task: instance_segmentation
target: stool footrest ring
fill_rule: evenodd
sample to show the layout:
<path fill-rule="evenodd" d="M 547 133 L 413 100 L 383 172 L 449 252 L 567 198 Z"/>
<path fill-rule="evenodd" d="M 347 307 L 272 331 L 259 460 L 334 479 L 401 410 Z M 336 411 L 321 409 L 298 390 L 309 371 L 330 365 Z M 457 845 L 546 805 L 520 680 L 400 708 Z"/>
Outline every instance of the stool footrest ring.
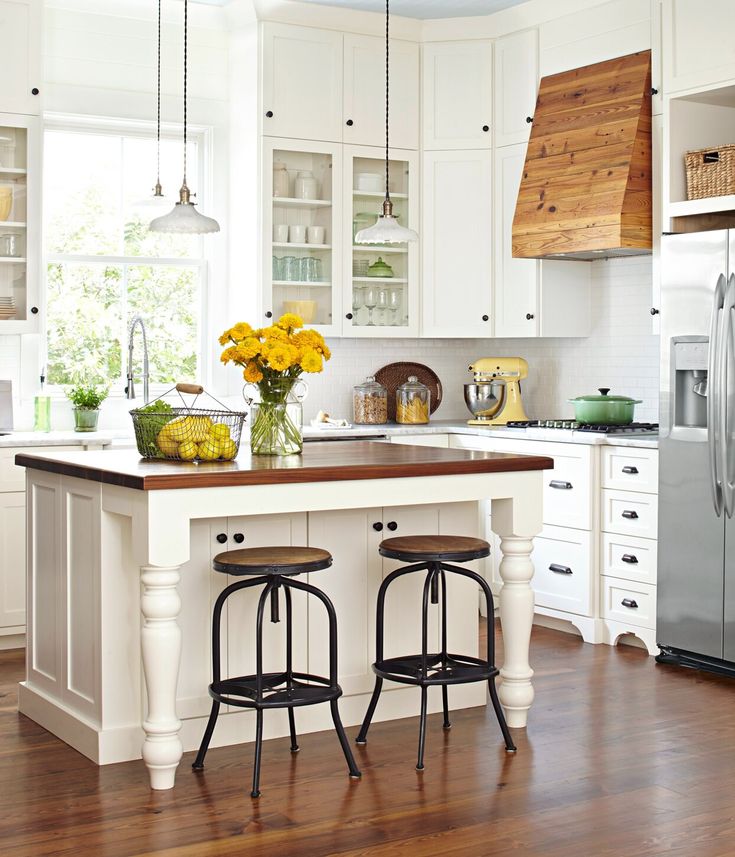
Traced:
<path fill-rule="evenodd" d="M 445 658 L 439 653 L 429 653 L 426 657 L 427 671 L 425 678 L 422 673 L 422 656 L 418 654 L 385 659 L 372 665 L 373 672 L 379 677 L 400 683 L 422 686 L 459 684 L 488 680 L 499 674 L 498 668 L 484 660 L 467 655 L 448 653 Z"/>
<path fill-rule="evenodd" d="M 340 685 L 332 685 L 327 678 L 311 674 L 292 672 L 290 681 L 287 672 L 279 673 L 263 673 L 261 680 L 262 696 L 258 697 L 256 675 L 251 675 L 229 678 L 209 684 L 209 694 L 211 698 L 225 704 L 241 707 L 264 709 L 297 707 L 321 703 L 337 699 L 343 694 Z"/>

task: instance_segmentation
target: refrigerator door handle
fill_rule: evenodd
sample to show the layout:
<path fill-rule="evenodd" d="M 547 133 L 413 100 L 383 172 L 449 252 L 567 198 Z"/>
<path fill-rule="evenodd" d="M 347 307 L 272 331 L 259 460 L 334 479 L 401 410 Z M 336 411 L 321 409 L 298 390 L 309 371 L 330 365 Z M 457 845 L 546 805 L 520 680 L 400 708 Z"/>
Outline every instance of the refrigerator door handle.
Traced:
<path fill-rule="evenodd" d="M 707 429 L 708 435 L 708 449 L 713 503 L 717 517 L 721 517 L 723 509 L 723 491 L 719 465 L 720 461 L 719 436 L 720 427 L 721 389 L 719 381 L 719 372 L 721 363 L 720 344 L 721 313 L 724 302 L 727 283 L 724 274 L 720 274 L 715 288 L 710 328 L 708 363 Z"/>
<path fill-rule="evenodd" d="M 728 454 L 730 421 L 735 395 L 732 391 L 735 380 L 732 343 L 733 335 L 733 315 L 735 311 L 735 274 L 730 274 L 723 307 L 721 327 L 719 384 L 718 388 L 720 416 L 719 421 L 719 447 L 720 469 L 725 512 L 728 518 L 732 518 L 735 505 L 735 487 Z"/>

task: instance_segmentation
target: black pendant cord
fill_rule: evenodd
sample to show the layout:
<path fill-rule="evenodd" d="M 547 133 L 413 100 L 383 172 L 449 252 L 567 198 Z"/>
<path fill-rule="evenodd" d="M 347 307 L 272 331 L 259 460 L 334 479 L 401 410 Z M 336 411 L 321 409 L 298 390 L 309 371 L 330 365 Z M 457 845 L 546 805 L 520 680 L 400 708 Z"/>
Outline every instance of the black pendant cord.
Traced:
<path fill-rule="evenodd" d="M 385 120 L 386 142 L 386 201 L 390 201 L 389 184 L 389 0 L 386 0 L 386 27 L 385 31 L 386 45 L 386 64 L 385 68 L 386 86 L 386 113 Z"/>
<path fill-rule="evenodd" d="M 158 46 L 157 69 L 157 178 L 154 196 L 162 196 L 162 191 L 160 179 L 160 147 L 161 125 L 161 14 L 162 0 L 158 1 Z"/>
<path fill-rule="evenodd" d="M 188 52 L 188 0 L 184 0 L 184 49 L 183 62 L 184 68 L 183 91 L 183 139 L 184 151 L 183 164 L 184 170 L 183 181 L 183 185 L 186 186 L 187 159 L 187 88 L 188 66 L 187 58 Z"/>

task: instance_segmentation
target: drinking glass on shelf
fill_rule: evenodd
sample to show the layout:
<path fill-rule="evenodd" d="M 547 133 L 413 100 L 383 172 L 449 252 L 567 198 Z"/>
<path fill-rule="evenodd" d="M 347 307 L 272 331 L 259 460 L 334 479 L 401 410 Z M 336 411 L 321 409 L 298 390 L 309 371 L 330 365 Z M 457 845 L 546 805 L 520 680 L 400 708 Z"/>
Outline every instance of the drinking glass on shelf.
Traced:
<path fill-rule="evenodd" d="M 388 308 L 391 314 L 391 326 L 397 326 L 398 324 L 397 315 L 400 308 L 402 294 L 400 289 L 396 288 L 389 289 L 388 298 Z"/>
<path fill-rule="evenodd" d="M 321 277 L 321 260 L 313 256 L 307 256 L 300 259 L 301 273 L 300 277 L 302 281 L 311 282 L 319 281 Z"/>
<path fill-rule="evenodd" d="M 369 260 L 365 258 L 354 258 L 352 264 L 353 276 L 360 277 L 366 277 L 367 275 L 369 264 Z"/>
<path fill-rule="evenodd" d="M 375 322 L 373 320 L 373 313 L 378 301 L 378 288 L 374 286 L 365 287 L 364 294 L 364 304 L 368 309 L 368 319 L 367 326 L 375 326 Z"/>
<path fill-rule="evenodd" d="M 353 287 L 352 294 L 353 325 L 357 324 L 357 317 L 361 308 L 363 307 L 364 303 L 363 287 Z"/>
<path fill-rule="evenodd" d="M 286 281 L 298 281 L 301 276 L 301 270 L 300 259 L 294 256 L 284 256 L 281 261 L 282 265 L 281 272 L 282 279 Z"/>
<path fill-rule="evenodd" d="M 272 260 L 272 278 L 275 282 L 283 279 L 283 273 L 282 258 L 277 256 L 273 255 Z"/>
<path fill-rule="evenodd" d="M 388 289 L 382 288 L 378 290 L 377 303 L 377 307 L 380 312 L 381 325 L 385 325 L 388 306 L 389 306 Z"/>

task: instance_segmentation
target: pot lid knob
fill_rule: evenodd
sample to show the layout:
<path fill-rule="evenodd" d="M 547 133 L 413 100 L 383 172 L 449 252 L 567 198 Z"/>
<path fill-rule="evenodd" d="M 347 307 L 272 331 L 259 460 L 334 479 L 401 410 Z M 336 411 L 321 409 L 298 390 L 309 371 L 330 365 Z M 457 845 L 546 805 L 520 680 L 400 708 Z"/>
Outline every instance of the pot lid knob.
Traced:
<path fill-rule="evenodd" d="M 610 390 L 610 388 L 598 388 L 599 391 L 602 396 L 607 396 Z"/>

